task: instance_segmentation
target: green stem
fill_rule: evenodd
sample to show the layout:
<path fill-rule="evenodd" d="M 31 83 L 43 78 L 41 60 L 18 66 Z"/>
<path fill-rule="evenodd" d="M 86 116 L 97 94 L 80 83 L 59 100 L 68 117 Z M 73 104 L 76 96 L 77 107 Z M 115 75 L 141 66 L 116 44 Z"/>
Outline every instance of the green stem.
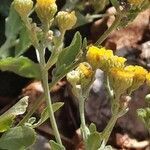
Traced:
<path fill-rule="evenodd" d="M 103 41 L 107 38 L 110 33 L 117 28 L 122 18 L 122 15 L 121 14 L 117 14 L 117 15 L 114 22 L 112 24 L 103 34 L 97 41 L 95 44 L 97 46 L 101 45 Z"/>
<path fill-rule="evenodd" d="M 63 45 L 64 44 L 62 44 L 64 39 L 65 31 L 62 31 L 61 34 L 59 41 L 57 45 L 55 45 L 55 49 L 54 47 L 52 54 L 48 60 L 46 65 L 45 68 L 47 70 L 49 70 L 56 62 L 61 51 L 62 51 Z"/>
<path fill-rule="evenodd" d="M 80 96 L 79 103 L 79 108 L 80 114 L 81 124 L 81 128 L 84 144 L 85 142 L 85 145 L 86 147 L 87 135 L 86 127 L 87 129 L 85 121 L 84 107 L 84 102 L 85 100 L 81 97 Z"/>
<path fill-rule="evenodd" d="M 113 129 L 118 118 L 118 116 L 117 115 L 113 115 L 109 121 L 106 127 L 102 133 L 102 135 L 105 145 L 106 145 L 110 136 Z"/>
<path fill-rule="evenodd" d="M 49 89 L 48 78 L 48 71 L 44 69 L 45 67 L 45 60 L 44 53 L 45 55 L 45 50 L 41 49 L 40 51 L 39 49 L 40 59 L 40 64 L 42 77 L 42 81 L 44 90 L 44 93 L 46 101 L 49 114 L 50 118 L 50 122 L 52 126 L 52 128 L 54 132 L 55 137 L 57 142 L 58 143 L 62 146 L 63 146 L 62 143 L 59 132 L 57 126 L 53 110 L 52 105 L 52 103 Z"/>

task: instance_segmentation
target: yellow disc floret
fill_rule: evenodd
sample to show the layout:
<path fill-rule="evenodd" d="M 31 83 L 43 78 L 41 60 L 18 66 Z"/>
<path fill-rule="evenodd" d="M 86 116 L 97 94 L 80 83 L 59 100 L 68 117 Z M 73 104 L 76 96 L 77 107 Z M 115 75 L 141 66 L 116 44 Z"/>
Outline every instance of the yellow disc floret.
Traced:
<path fill-rule="evenodd" d="M 80 78 L 91 78 L 91 77 L 93 74 L 92 68 L 91 67 L 88 63 L 84 62 L 85 63 L 80 63 L 77 69 L 81 74 L 82 77 Z"/>
<path fill-rule="evenodd" d="M 133 78 L 133 83 L 131 87 L 131 90 L 135 90 L 141 86 L 145 81 L 146 80 L 147 70 L 140 66 L 134 66 L 130 65 L 130 66 L 125 67 L 125 70 L 130 71 L 132 74 L 133 72 L 134 77 Z"/>
<path fill-rule="evenodd" d="M 112 68 L 116 67 L 117 68 L 123 68 L 125 64 L 126 59 L 122 57 L 117 57 L 119 56 L 114 55 L 112 50 L 108 50 L 103 47 L 104 48 L 99 48 L 94 46 L 90 46 L 87 52 L 87 55 L 86 56 L 88 61 L 94 68 L 98 68 L 106 72 L 107 72 Z"/>
<path fill-rule="evenodd" d="M 117 68 L 112 68 L 110 71 L 109 77 L 110 81 L 110 84 L 116 94 L 117 95 L 125 93 L 128 88 L 132 85 L 133 79 L 133 74 L 130 72 L 123 69 Z"/>

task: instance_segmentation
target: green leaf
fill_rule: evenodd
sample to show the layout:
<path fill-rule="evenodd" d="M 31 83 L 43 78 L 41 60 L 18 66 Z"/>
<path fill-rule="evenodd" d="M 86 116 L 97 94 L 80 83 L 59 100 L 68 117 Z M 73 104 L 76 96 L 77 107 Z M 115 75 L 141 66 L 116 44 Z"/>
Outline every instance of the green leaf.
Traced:
<path fill-rule="evenodd" d="M 101 134 L 97 132 L 93 132 L 95 133 L 91 133 L 88 137 L 87 142 L 87 150 L 98 150 L 99 147 L 100 149 L 101 143 Z"/>
<path fill-rule="evenodd" d="M 22 21 L 21 20 L 18 14 L 15 10 L 12 5 L 11 5 L 9 13 L 9 15 L 6 19 L 5 24 L 5 33 L 6 39 L 5 43 L 1 46 L 0 51 L 0 58 L 4 58 L 14 56 L 14 50 L 13 52 L 11 48 L 14 47 L 17 42 L 17 39 L 19 32 L 23 27 Z"/>
<path fill-rule="evenodd" d="M 15 73 L 21 76 L 29 78 L 34 78 L 38 79 L 42 78 L 40 76 L 40 69 L 39 65 L 35 63 L 29 59 L 25 57 L 21 57 L 23 56 L 14 58 L 10 57 L 3 59 L 0 60 L 0 70 L 5 71 L 10 71 Z"/>
<path fill-rule="evenodd" d="M 52 140 L 50 140 L 50 142 L 51 150 L 65 150 L 65 148 L 59 144 Z"/>
<path fill-rule="evenodd" d="M 35 133 L 34 129 L 31 128 L 26 126 L 18 126 L 20 127 L 15 127 L 10 129 L 10 130 L 3 134 L 1 138 L 0 139 L 0 149 L 15 150 L 23 150 L 27 148 L 32 145 L 35 141 L 36 137 L 36 133 Z"/>
<path fill-rule="evenodd" d="M 19 101 L 12 107 L 10 109 L 0 116 L 0 132 L 3 132 L 9 129 L 11 126 L 15 117 L 18 115 L 24 114 L 28 105 L 28 97 L 25 97 L 23 98 Z"/>
<path fill-rule="evenodd" d="M 25 27 L 23 27 L 20 32 L 19 35 L 19 43 L 16 45 L 15 50 L 15 56 L 19 56 L 25 52 L 31 45 L 31 44 L 30 40 L 29 35 Z"/>
<path fill-rule="evenodd" d="M 78 17 L 77 22 L 74 27 L 75 28 L 82 26 L 90 22 L 92 21 L 90 21 L 85 17 L 87 16 L 85 16 L 78 11 L 75 12 L 77 19 Z"/>
<path fill-rule="evenodd" d="M 80 34 L 81 33 L 77 32 L 74 37 L 70 45 L 70 46 L 67 47 L 63 49 L 58 58 L 58 60 L 56 64 L 56 69 L 54 73 L 55 78 L 56 77 L 63 73 L 65 70 L 77 61 L 77 56 L 78 58 L 80 53 L 81 54 L 82 39 Z"/>
<path fill-rule="evenodd" d="M 49 118 L 49 114 L 47 108 L 47 106 L 43 111 L 41 115 L 41 117 L 39 121 L 32 126 L 35 127 L 39 126 L 43 123 Z M 64 104 L 63 102 L 57 102 L 53 104 L 52 103 L 53 112 L 55 112 L 61 108 Z"/>
<path fill-rule="evenodd" d="M 89 127 L 90 133 L 93 133 L 97 131 L 96 125 L 93 123 L 91 123 Z"/>
<path fill-rule="evenodd" d="M 12 38 L 16 37 L 22 27 L 22 22 L 19 15 L 18 14 L 13 7 L 12 5 L 10 8 L 9 16 L 6 18 L 5 30 L 5 34 L 6 38 Z"/>

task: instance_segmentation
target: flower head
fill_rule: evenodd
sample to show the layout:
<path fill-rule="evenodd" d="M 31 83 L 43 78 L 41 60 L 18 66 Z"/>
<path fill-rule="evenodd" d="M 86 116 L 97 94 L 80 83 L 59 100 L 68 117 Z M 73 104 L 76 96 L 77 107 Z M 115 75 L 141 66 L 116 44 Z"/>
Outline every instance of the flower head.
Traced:
<path fill-rule="evenodd" d="M 107 50 L 103 47 L 104 48 L 100 48 L 93 46 L 89 47 L 89 48 L 87 52 L 87 55 L 86 56 L 88 61 L 94 68 L 98 68 L 104 70 L 102 71 L 107 71 L 107 72 L 112 68 L 116 67 L 117 68 L 123 68 L 124 66 L 124 64 L 126 60 L 125 58 L 116 56 L 114 55 L 113 54 L 112 50 Z"/>
<path fill-rule="evenodd" d="M 27 16 L 29 14 L 33 7 L 33 1 L 31 0 L 14 0 L 13 3 L 13 5 L 15 9 L 19 14 L 21 17 Z"/>
<path fill-rule="evenodd" d="M 130 66 L 126 66 L 125 69 L 126 70 L 131 72 L 131 74 L 132 72 L 134 76 L 133 77 L 133 82 L 131 87 L 129 87 L 133 90 L 136 90 L 138 88 L 145 82 L 147 73 L 147 70 L 140 66 L 136 66 L 128 65 Z"/>
<path fill-rule="evenodd" d="M 73 85 L 71 86 L 81 85 L 82 87 L 86 87 L 84 86 L 86 85 L 91 81 L 93 74 L 92 68 L 91 67 L 88 63 L 84 62 L 82 63 L 80 63 L 78 67 L 74 70 L 68 73 L 67 76 L 67 80 Z"/>
<path fill-rule="evenodd" d="M 123 69 L 117 68 L 112 68 L 110 71 L 109 77 L 111 86 L 116 94 L 116 95 L 118 94 L 122 94 L 132 85 L 133 79 L 133 74 L 130 72 Z"/>
<path fill-rule="evenodd" d="M 53 17 L 57 10 L 57 6 L 55 2 L 57 0 L 37 0 L 36 7 L 36 9 L 35 10 L 37 14 L 41 21 L 42 22 L 49 22 Z"/>
<path fill-rule="evenodd" d="M 56 17 L 56 20 L 59 28 L 62 32 L 63 31 L 69 30 L 76 24 L 77 18 L 74 11 L 70 12 L 61 11 L 59 12 L 58 13 Z"/>

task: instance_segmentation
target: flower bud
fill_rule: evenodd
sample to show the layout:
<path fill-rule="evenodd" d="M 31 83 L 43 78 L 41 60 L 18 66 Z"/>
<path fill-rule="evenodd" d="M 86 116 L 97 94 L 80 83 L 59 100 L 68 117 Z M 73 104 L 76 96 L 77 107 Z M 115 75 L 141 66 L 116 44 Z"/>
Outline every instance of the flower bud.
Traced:
<path fill-rule="evenodd" d="M 29 14 L 33 7 L 33 1 L 31 0 L 14 0 L 13 3 L 13 5 L 15 9 L 19 14 L 21 17 L 27 16 Z"/>
<path fill-rule="evenodd" d="M 50 22 L 50 21 L 54 16 L 57 11 L 57 6 L 55 2 L 57 0 L 37 0 L 36 6 L 35 10 L 38 16 L 42 23 L 46 23 Z"/>
<path fill-rule="evenodd" d="M 86 88 L 84 87 L 86 86 L 91 82 L 93 74 L 92 68 L 91 67 L 88 63 L 84 62 L 82 63 L 80 63 L 78 67 L 74 70 L 68 73 L 67 75 L 67 79 L 71 84 L 72 86 L 81 85 L 82 88 Z"/>
<path fill-rule="evenodd" d="M 78 71 L 72 70 L 74 71 L 69 72 L 67 75 L 67 79 L 69 83 L 73 86 L 78 84 L 80 80 L 80 75 Z"/>
<path fill-rule="evenodd" d="M 61 30 L 59 31 L 63 31 L 70 30 L 76 23 L 77 19 L 75 15 L 75 12 L 74 11 L 70 12 L 61 11 L 59 12 L 58 13 L 56 17 L 56 19 L 59 29 Z"/>

